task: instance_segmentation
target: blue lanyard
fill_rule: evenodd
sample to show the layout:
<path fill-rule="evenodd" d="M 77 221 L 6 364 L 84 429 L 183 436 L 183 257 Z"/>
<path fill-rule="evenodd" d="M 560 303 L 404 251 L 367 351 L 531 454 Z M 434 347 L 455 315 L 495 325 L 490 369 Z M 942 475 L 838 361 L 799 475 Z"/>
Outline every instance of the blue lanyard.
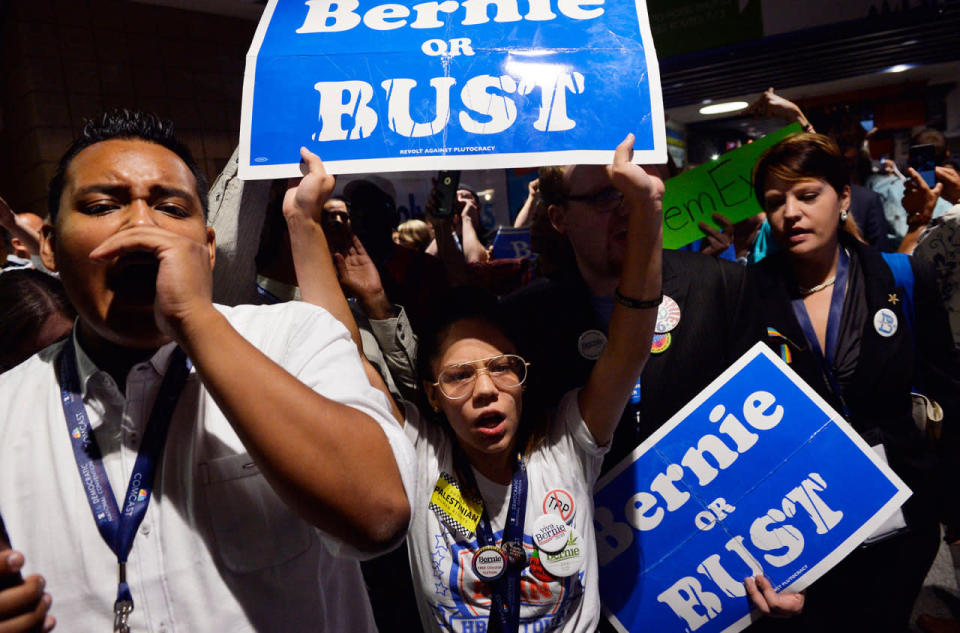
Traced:
<path fill-rule="evenodd" d="M 65 419 L 78 469 L 91 510 L 101 536 L 117 557 L 119 568 L 118 594 L 115 612 L 123 605 L 132 611 L 133 601 L 126 579 L 125 567 L 137 530 L 145 515 L 152 494 L 154 476 L 166 439 L 170 421 L 189 372 L 189 363 L 184 352 L 178 346 L 172 353 L 169 367 L 164 377 L 147 425 L 131 476 L 122 509 L 119 508 L 102 462 L 102 454 L 92 430 L 82 398 L 79 373 L 77 369 L 74 342 L 75 333 L 67 339 L 60 356 L 60 390 Z"/>
<path fill-rule="evenodd" d="M 840 401 L 843 408 L 844 416 L 849 419 L 849 411 L 841 393 L 834 372 L 834 365 L 842 317 L 843 307 L 849 272 L 849 259 L 842 246 L 839 250 L 836 274 L 828 316 L 825 346 L 825 351 L 821 350 L 817 336 L 802 298 L 792 299 L 791 304 L 795 315 L 811 348 L 820 359 L 822 368 L 835 394 Z"/>
<path fill-rule="evenodd" d="M 503 633 L 516 633 L 519 629 L 520 590 L 522 567 L 509 564 L 503 577 L 493 583 L 490 614 L 491 619 L 496 615 L 500 622 Z M 521 457 L 518 453 L 513 471 L 511 493 L 507 522 L 503 536 L 503 543 L 516 542 L 523 546 L 523 538 L 527 493 L 527 472 Z M 485 502 L 477 528 L 477 538 L 479 547 L 496 544 Z M 467 484 L 479 493 L 475 478 L 469 463 L 456 441 L 454 440 L 454 454 L 458 469 L 467 480 Z M 488 629 L 492 628 L 490 621 Z"/>

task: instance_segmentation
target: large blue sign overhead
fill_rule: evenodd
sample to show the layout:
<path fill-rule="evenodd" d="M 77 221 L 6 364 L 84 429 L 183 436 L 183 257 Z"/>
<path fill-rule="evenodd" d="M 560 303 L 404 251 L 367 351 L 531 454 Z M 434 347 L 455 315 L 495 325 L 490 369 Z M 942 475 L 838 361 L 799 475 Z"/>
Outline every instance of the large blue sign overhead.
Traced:
<path fill-rule="evenodd" d="M 763 344 L 759 343 L 599 482 L 595 500 L 601 598 L 607 615 L 619 631 L 639 631 L 716 633 L 738 631 L 751 624 L 750 608 L 742 580 L 763 572 L 777 590 L 799 591 L 811 584 L 878 529 L 884 530 L 911 492 L 902 481 L 835 411 Z"/>
<path fill-rule="evenodd" d="M 241 178 L 271 178 L 299 175 L 299 147 L 305 146 L 322 157 L 329 172 L 345 173 L 431 169 L 477 169 L 585 162 L 610 163 L 614 149 L 630 131 L 636 135 L 636 162 L 665 162 L 666 150 L 659 72 L 644 0 L 452 0 L 386 3 L 354 0 L 271 0 L 265 10 L 247 57 L 243 99 L 240 164 Z"/>

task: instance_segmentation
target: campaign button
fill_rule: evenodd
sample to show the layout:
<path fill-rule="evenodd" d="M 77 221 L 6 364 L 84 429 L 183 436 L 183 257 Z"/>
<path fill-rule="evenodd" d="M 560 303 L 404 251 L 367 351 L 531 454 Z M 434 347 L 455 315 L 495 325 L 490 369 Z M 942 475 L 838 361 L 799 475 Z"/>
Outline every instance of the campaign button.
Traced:
<path fill-rule="evenodd" d="M 672 342 L 672 334 L 668 332 L 663 334 L 654 334 L 651 344 L 651 353 L 656 354 L 662 353 L 668 349 Z"/>
<path fill-rule="evenodd" d="M 891 310 L 887 308 L 882 308 L 875 313 L 874 318 L 874 327 L 877 333 L 884 337 L 889 337 L 894 335 L 898 328 L 898 320 L 896 314 Z"/>
<path fill-rule="evenodd" d="M 581 356 L 588 360 L 595 360 L 599 358 L 607 342 L 607 336 L 602 332 L 595 329 L 585 331 L 581 334 L 578 340 L 578 350 Z"/>
<path fill-rule="evenodd" d="M 560 516 L 552 513 L 548 513 L 537 518 L 533 525 L 533 531 L 532 536 L 534 543 L 540 550 L 550 553 L 555 553 L 561 551 L 566 545 L 568 534 L 568 526 Z"/>
<path fill-rule="evenodd" d="M 540 557 L 540 562 L 546 571 L 553 576 L 560 578 L 574 575 L 582 568 L 585 557 L 584 547 L 575 528 L 570 527 L 567 541 L 564 548 L 560 551 L 555 553 L 541 552 Z"/>
<path fill-rule="evenodd" d="M 542 505 L 542 511 L 546 514 L 552 513 L 558 515 L 565 521 L 569 523 L 573 518 L 575 510 L 574 500 L 569 492 L 563 489 L 555 489 L 548 492 L 545 496 Z"/>
<path fill-rule="evenodd" d="M 677 326 L 681 319 L 681 311 L 678 304 L 670 297 L 665 294 L 659 307 L 654 331 L 658 334 L 664 334 L 671 331 Z"/>
<path fill-rule="evenodd" d="M 504 573 L 507 567 L 507 558 L 501 549 L 495 546 L 489 545 L 479 548 L 473 558 L 472 565 L 474 573 L 481 579 L 487 581 L 492 581 L 501 577 Z"/>
<path fill-rule="evenodd" d="M 550 575 L 544 568 L 540 559 L 540 553 L 535 549 L 530 558 L 529 571 L 534 577 L 543 582 L 553 582 L 557 580 L 554 576 Z"/>
<path fill-rule="evenodd" d="M 502 543 L 501 548 L 506 555 L 509 566 L 513 568 L 524 568 L 527 564 L 527 555 L 522 543 L 515 541 L 507 541 Z"/>

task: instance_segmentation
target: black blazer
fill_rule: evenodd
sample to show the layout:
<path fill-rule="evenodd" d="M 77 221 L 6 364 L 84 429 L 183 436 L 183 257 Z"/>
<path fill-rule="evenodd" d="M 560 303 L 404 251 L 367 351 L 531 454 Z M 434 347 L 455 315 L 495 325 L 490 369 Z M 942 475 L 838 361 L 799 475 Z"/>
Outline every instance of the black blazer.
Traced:
<path fill-rule="evenodd" d="M 849 409 L 849 422 L 869 444 L 884 443 L 890 465 L 915 492 L 904 508 L 908 518 L 940 519 L 953 531 L 960 528 L 960 474 L 957 467 L 960 418 L 960 363 L 954 347 L 945 311 L 937 293 L 933 271 L 924 263 L 911 258 L 914 275 L 915 344 L 904 315 L 904 288 L 895 286 L 893 276 L 880 253 L 842 234 L 842 241 L 861 266 L 868 308 L 857 363 L 851 380 L 842 396 Z M 825 378 L 818 356 L 809 347 L 791 307 L 791 274 L 785 254 L 779 253 L 748 269 L 746 287 L 751 302 L 743 321 L 750 320 L 757 339 L 765 339 L 776 352 L 783 341 L 767 336 L 766 327 L 774 327 L 787 338 L 792 354 L 791 367 L 839 412 L 843 406 Z M 923 437 L 912 420 L 910 392 L 913 385 L 942 405 L 945 414 L 942 439 L 935 451 Z M 887 339 L 876 332 L 873 325 L 874 314 L 883 307 L 892 310 L 898 318 L 898 330 Z"/>
<path fill-rule="evenodd" d="M 671 334 L 671 344 L 663 353 L 651 355 L 641 375 L 642 396 L 639 425 L 632 410 L 628 407 L 616 431 L 611 449 L 604 462 L 604 471 L 612 467 L 683 406 L 744 352 L 750 342 L 736 322 L 736 316 L 741 309 L 745 267 L 698 253 L 665 251 L 663 258 L 663 293 L 674 299 L 681 309 L 681 320 Z M 539 410 L 555 405 L 567 390 L 585 385 L 594 363 L 580 354 L 578 342 L 584 332 L 593 329 L 605 332 L 606 328 L 598 322 L 588 291 L 578 272 L 574 270 L 550 279 L 536 282 L 505 299 L 512 338 L 527 361 L 532 363 L 525 401 Z"/>

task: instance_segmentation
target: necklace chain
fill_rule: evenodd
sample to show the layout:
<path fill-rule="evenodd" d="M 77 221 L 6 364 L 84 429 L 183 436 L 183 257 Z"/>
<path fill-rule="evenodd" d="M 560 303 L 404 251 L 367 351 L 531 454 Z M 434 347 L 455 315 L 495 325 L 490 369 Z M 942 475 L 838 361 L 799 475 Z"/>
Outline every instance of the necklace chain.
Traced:
<path fill-rule="evenodd" d="M 836 279 L 836 274 L 822 283 L 814 286 L 810 288 L 806 288 L 798 285 L 798 288 L 801 294 L 805 296 L 815 293 L 835 283 Z"/>

